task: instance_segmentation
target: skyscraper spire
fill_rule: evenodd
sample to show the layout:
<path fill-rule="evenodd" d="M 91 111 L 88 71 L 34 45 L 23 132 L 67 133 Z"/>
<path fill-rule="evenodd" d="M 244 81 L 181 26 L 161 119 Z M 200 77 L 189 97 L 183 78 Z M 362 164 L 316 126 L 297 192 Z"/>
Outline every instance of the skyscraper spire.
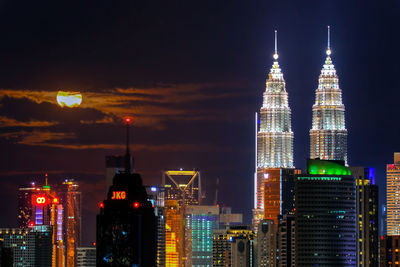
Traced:
<path fill-rule="evenodd" d="M 255 196 L 256 200 L 256 209 L 263 209 L 262 190 L 265 178 L 263 174 L 266 169 L 277 168 L 293 168 L 293 133 L 291 127 L 291 111 L 288 102 L 288 94 L 285 87 L 285 81 L 277 60 L 278 59 L 277 44 L 277 32 L 275 29 L 275 52 L 273 56 L 274 60 L 266 82 L 266 89 L 263 95 L 263 104 L 260 111 L 260 123 L 257 135 L 257 191 Z"/>
<path fill-rule="evenodd" d="M 330 35 L 330 28 L 328 25 L 328 47 L 326 52 L 327 56 L 319 77 L 319 84 L 316 90 L 316 98 L 315 103 L 313 106 L 313 117 L 312 128 L 310 131 L 310 158 L 314 159 L 317 158 L 329 160 L 343 160 L 347 165 L 347 130 L 345 127 L 345 108 L 342 102 L 342 92 L 340 88 L 337 74 L 331 58 Z"/>
<path fill-rule="evenodd" d="M 330 27 L 328 24 L 327 29 L 328 27 L 328 33 L 327 44 L 327 48 L 326 52 L 327 56 L 330 56 L 331 55 L 330 40 Z"/>
<path fill-rule="evenodd" d="M 275 52 L 273 56 L 274 59 L 277 60 L 279 58 L 277 50 L 277 30 L 275 30 Z"/>
<path fill-rule="evenodd" d="M 131 122 L 131 118 L 127 117 L 126 119 L 125 117 L 126 131 L 126 147 L 125 164 L 125 171 L 126 173 L 130 173 L 131 167 L 131 159 L 129 145 L 129 127 Z"/>

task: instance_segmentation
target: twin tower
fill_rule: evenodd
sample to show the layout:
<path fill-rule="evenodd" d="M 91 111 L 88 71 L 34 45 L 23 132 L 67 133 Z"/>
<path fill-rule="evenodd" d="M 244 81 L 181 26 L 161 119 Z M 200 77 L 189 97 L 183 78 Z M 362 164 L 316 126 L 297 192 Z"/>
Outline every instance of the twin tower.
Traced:
<path fill-rule="evenodd" d="M 256 167 L 258 175 L 255 176 L 255 191 L 254 208 L 264 210 L 264 191 L 263 187 L 266 174 L 265 170 L 272 169 L 294 169 L 293 152 L 293 145 L 294 135 L 291 126 L 291 111 L 288 102 L 288 96 L 283 75 L 278 63 L 277 40 L 277 33 L 275 30 L 275 52 L 273 56 L 274 61 L 266 82 L 266 89 L 263 95 L 263 104 L 260 111 L 260 118 L 255 120 L 260 123 L 257 127 L 257 149 L 256 147 L 257 158 Z M 345 121 L 344 114 L 345 110 L 342 100 L 342 95 L 340 87 L 339 89 L 338 77 L 331 58 L 330 37 L 330 29 L 328 25 L 328 46 L 326 52 L 326 59 L 320 74 L 318 87 L 316 91 L 315 103 L 313 109 L 312 127 L 310 131 L 310 159 L 343 160 L 347 165 L 347 131 L 345 127 Z"/>

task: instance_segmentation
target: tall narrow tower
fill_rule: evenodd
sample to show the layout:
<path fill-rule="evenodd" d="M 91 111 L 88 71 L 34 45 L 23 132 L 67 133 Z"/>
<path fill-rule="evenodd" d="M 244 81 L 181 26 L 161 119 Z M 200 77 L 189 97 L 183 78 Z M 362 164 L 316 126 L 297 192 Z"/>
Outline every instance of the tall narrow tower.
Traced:
<path fill-rule="evenodd" d="M 327 160 L 344 160 L 347 166 L 347 130 L 345 127 L 345 108 L 342 102 L 342 93 L 339 87 L 338 77 L 330 56 L 332 52 L 330 46 L 330 28 L 328 25 L 328 46 L 326 52 L 327 56 L 319 77 L 319 84 L 316 90 L 316 98 L 315 103 L 313 106 L 313 113 L 312 128 L 310 131 L 310 158 L 315 159 L 317 158 Z"/>
<path fill-rule="evenodd" d="M 288 102 L 288 94 L 286 91 L 284 78 L 278 63 L 277 40 L 277 31 L 275 31 L 275 52 L 273 56 L 274 61 L 266 82 L 266 89 L 263 95 L 263 104 L 260 111 L 260 123 L 257 135 L 257 166 L 255 183 L 256 185 L 255 199 L 254 201 L 255 209 L 264 209 L 264 181 L 266 177 L 265 170 L 269 169 L 284 168 L 293 168 L 293 133 L 291 127 L 291 111 Z M 277 184 L 279 187 L 279 180 Z"/>

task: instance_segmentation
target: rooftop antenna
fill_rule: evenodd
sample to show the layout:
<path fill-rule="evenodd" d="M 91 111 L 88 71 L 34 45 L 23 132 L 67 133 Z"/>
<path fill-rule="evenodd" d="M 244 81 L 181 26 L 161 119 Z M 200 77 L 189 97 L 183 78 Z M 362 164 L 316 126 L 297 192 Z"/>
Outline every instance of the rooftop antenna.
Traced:
<path fill-rule="evenodd" d="M 274 59 L 277 60 L 279 56 L 278 57 L 277 46 L 277 30 L 275 30 L 275 44 L 274 42 L 275 46 L 275 52 L 273 56 Z"/>
<path fill-rule="evenodd" d="M 328 24 L 327 29 L 328 27 L 328 33 L 327 44 L 327 48 L 326 52 L 327 56 L 330 56 L 331 55 L 330 40 L 330 27 Z"/>
<path fill-rule="evenodd" d="M 129 141 L 129 133 L 130 127 L 129 127 L 132 120 L 130 119 L 132 118 L 127 117 L 126 119 L 125 117 L 126 131 L 126 147 L 125 164 L 125 173 L 130 174 L 131 166 L 130 158 Z"/>

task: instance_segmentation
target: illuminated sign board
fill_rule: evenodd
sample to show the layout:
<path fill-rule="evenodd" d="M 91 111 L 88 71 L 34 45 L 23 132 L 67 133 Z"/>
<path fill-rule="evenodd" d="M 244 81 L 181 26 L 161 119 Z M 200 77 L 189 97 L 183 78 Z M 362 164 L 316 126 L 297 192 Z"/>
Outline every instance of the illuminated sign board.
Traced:
<path fill-rule="evenodd" d="M 124 191 L 113 191 L 113 195 L 112 195 L 111 199 L 121 200 L 126 199 L 126 192 Z"/>
<path fill-rule="evenodd" d="M 33 195 L 33 200 L 34 204 L 39 205 L 44 205 L 48 203 L 46 202 L 48 202 L 46 197 L 43 195 L 35 195 L 34 197 Z"/>

